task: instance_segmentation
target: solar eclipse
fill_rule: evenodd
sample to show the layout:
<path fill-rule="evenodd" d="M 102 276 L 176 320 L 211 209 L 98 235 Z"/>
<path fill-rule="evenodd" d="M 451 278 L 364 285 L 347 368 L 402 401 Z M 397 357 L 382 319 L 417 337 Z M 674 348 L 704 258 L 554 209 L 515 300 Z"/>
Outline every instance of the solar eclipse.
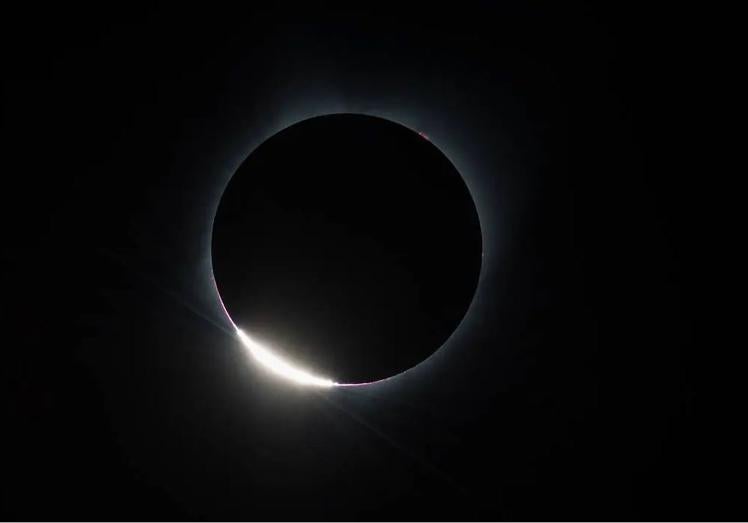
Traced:
<path fill-rule="evenodd" d="M 366 384 L 396 376 L 431 356 L 453 333 L 465 315 L 476 289 L 481 266 L 482 242 L 478 213 L 466 185 L 453 164 L 423 133 L 382 118 L 353 114 L 336 114 L 307 119 L 278 132 L 253 151 L 235 173 L 222 196 L 214 222 L 212 245 L 214 277 L 222 301 L 241 341 L 258 362 L 276 374 L 301 384 L 323 386 Z"/>

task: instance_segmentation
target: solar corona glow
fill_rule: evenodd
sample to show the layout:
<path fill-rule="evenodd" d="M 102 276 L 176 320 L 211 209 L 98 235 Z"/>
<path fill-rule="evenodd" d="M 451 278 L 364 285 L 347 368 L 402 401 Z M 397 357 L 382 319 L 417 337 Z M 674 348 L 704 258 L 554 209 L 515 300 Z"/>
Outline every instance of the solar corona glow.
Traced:
<path fill-rule="evenodd" d="M 212 282 L 229 331 L 239 337 L 240 348 L 257 367 L 289 384 L 316 389 L 344 389 L 374 385 L 397 378 L 429 359 L 458 330 L 475 296 L 482 263 L 482 234 L 476 203 L 459 170 L 432 141 L 433 133 L 416 130 L 431 127 L 423 123 L 409 126 L 389 117 L 335 110 L 282 123 L 263 140 L 258 140 L 230 173 L 212 218 L 210 241 Z M 293 173 L 299 172 L 286 150 L 308 152 L 313 157 L 328 144 L 342 142 L 351 150 L 368 154 L 374 150 L 371 191 L 361 195 L 355 186 L 348 187 L 345 166 L 362 158 L 354 153 L 318 155 L 324 167 L 314 183 Z M 319 307 L 306 297 L 317 280 L 328 282 L 332 299 L 326 310 L 348 314 L 356 328 L 337 328 L 337 314 L 318 314 Z M 396 311 L 370 315 L 374 303 L 387 303 L 405 291 L 396 286 L 404 273 L 413 288 L 392 307 L 379 307 L 375 311 Z M 371 242 L 375 242 L 374 254 L 413 250 L 393 267 L 390 257 L 371 262 Z M 420 323 L 407 313 L 425 295 L 431 296 L 423 310 L 439 313 L 422 314 Z M 428 253 L 442 259 L 444 245 L 465 247 L 452 251 L 467 254 L 452 257 L 440 267 Z M 388 154 L 405 147 L 413 164 L 401 177 L 399 157 Z M 329 196 L 328 186 L 350 193 L 354 206 Z M 306 212 L 317 219 L 301 227 L 290 227 Z M 287 286 L 287 273 L 301 274 L 298 286 Z M 351 227 L 327 226 L 342 216 Z M 390 199 L 392 208 L 380 217 L 381 203 Z M 277 302 L 289 309 L 283 318 L 277 318 Z M 374 231 L 362 241 L 350 231 Z M 278 182 L 277 170 L 295 183 Z M 284 334 L 267 332 L 268 326 L 283 328 Z M 341 263 L 320 263 L 323 254 Z M 334 248 L 351 245 L 336 257 Z M 412 213 L 414 200 L 418 202 L 420 212 Z M 445 269 L 456 276 L 444 280 Z M 296 232 L 308 229 L 315 234 L 304 235 Z M 424 196 L 430 182 L 436 188 Z M 395 173 L 384 180 L 380 172 Z M 311 241 L 318 234 L 322 243 Z M 366 202 L 377 202 L 370 210 Z M 306 274 L 322 276 L 304 279 Z M 359 296 L 375 296 L 363 301 Z"/>
<path fill-rule="evenodd" d="M 326 388 L 337 386 L 338 384 L 329 379 L 316 376 L 293 365 L 281 358 L 265 347 L 251 338 L 242 330 L 242 329 L 237 328 L 236 332 L 243 345 L 248 349 L 253 358 L 269 371 L 279 376 L 301 385 L 305 385 Z"/>

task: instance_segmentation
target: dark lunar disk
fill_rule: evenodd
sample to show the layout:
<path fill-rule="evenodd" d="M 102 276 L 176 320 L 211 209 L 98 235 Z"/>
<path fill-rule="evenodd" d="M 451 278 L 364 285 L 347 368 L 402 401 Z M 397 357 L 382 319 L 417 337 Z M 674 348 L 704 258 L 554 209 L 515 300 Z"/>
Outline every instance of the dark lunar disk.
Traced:
<path fill-rule="evenodd" d="M 384 119 L 361 115 L 339 114 L 308 119 L 279 132 L 253 151 L 233 176 L 222 197 L 215 220 L 212 245 L 214 275 L 223 303 L 235 324 L 282 355 L 310 371 L 342 383 L 369 382 L 393 376 L 423 361 L 443 344 L 461 322 L 475 293 L 481 265 L 482 245 L 478 215 L 466 185 L 453 165 L 434 145 L 413 130 Z"/>

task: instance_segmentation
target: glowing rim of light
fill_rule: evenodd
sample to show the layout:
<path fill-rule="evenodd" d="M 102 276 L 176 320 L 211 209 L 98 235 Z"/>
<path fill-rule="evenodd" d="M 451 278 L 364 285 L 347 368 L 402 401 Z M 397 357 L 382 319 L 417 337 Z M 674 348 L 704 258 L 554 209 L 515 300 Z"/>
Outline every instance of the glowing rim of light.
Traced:
<path fill-rule="evenodd" d="M 233 326 L 239 339 L 255 360 L 272 373 L 297 384 L 322 388 L 345 387 L 360 387 L 385 382 L 407 373 L 431 358 L 433 354 L 414 366 L 397 374 L 368 382 L 348 383 L 339 383 L 327 378 L 317 376 L 290 363 L 269 349 L 250 337 L 234 323 L 224 303 L 214 275 L 213 282 L 219 303 L 230 322 Z M 419 135 L 424 139 L 433 143 L 430 137 L 426 134 L 390 115 L 377 114 L 366 111 L 359 112 L 335 111 L 321 111 L 280 125 L 278 129 L 271 133 L 252 148 L 239 165 L 260 145 L 269 138 L 293 125 L 315 118 L 339 114 L 354 114 L 368 116 L 385 120 L 399 125 Z M 483 238 L 484 230 L 481 220 L 480 209 L 467 180 L 451 158 L 442 148 L 435 144 L 433 145 L 450 161 L 462 178 L 473 203 L 476 207 L 481 233 L 482 246 L 486 244 Z M 463 317 L 455 328 L 450 338 L 457 332 L 472 308 L 477 295 L 484 268 L 481 261 L 479 280 L 468 308 Z M 236 171 L 226 181 L 227 186 Z M 481 259 L 485 256 L 482 249 Z"/>

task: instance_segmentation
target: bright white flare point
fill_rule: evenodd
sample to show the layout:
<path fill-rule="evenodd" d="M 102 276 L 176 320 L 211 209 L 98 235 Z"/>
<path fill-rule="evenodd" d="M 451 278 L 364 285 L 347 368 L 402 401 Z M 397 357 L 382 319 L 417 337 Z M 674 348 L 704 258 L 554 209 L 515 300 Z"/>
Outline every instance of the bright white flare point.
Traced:
<path fill-rule="evenodd" d="M 258 362 L 275 374 L 302 385 L 307 385 L 328 388 L 338 385 L 331 380 L 315 376 L 303 370 L 297 368 L 282 359 L 252 339 L 244 332 L 237 327 L 237 334 L 244 345 Z"/>

